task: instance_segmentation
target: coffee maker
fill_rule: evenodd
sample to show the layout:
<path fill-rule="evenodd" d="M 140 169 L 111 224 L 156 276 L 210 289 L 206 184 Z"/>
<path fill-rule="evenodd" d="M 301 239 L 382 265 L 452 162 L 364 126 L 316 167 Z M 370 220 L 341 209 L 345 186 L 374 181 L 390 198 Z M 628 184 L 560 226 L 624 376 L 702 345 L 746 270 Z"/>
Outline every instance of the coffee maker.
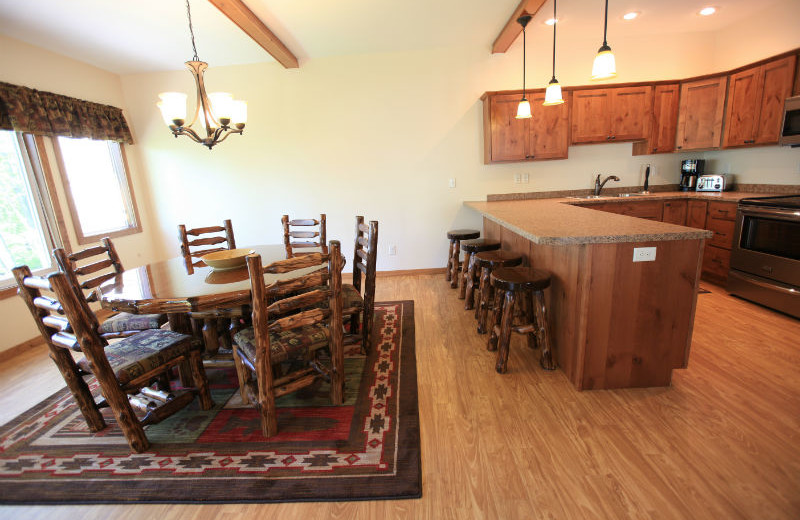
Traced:
<path fill-rule="evenodd" d="M 694 191 L 696 187 L 698 176 L 703 174 L 704 170 L 704 160 L 692 159 L 681 161 L 681 178 L 679 184 L 680 191 Z"/>

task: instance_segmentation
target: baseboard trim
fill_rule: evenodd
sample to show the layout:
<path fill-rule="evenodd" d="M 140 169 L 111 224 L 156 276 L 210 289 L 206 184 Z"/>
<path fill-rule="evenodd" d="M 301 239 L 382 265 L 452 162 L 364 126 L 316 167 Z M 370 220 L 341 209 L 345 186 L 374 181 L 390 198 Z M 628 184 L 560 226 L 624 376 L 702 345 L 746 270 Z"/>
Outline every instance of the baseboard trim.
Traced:
<path fill-rule="evenodd" d="M 426 269 L 398 270 L 392 271 L 380 271 L 376 272 L 376 276 L 391 276 L 414 275 L 444 274 L 447 268 L 428 268 Z"/>
<path fill-rule="evenodd" d="M 23 353 L 36 348 L 45 344 L 44 340 L 41 336 L 37 336 L 20 344 L 14 346 L 0 352 L 0 363 L 8 360 Z"/>

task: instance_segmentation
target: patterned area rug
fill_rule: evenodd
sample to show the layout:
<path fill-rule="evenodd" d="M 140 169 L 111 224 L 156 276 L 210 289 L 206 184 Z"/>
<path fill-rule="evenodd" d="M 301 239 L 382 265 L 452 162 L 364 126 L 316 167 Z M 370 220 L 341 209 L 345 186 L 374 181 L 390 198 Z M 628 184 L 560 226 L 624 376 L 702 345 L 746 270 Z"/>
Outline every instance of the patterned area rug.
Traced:
<path fill-rule="evenodd" d="M 208 369 L 215 405 L 211 411 L 200 411 L 195 403 L 161 423 L 145 429 L 152 446 L 146 453 L 132 454 L 108 409 L 103 413 L 109 427 L 95 435 L 89 433 L 66 387 L 0 429 L 0 503 L 120 503 L 153 502 L 176 503 L 313 501 L 416 498 L 421 496 L 421 466 L 416 374 L 413 301 L 378 303 L 375 308 L 375 347 L 367 358 L 359 354 L 357 345 L 346 353 L 347 390 L 345 406 L 330 406 L 326 383 L 307 392 L 288 395 L 279 400 L 279 434 L 267 440 L 261 434 L 258 415 L 253 409 L 241 406 L 234 369 Z"/>

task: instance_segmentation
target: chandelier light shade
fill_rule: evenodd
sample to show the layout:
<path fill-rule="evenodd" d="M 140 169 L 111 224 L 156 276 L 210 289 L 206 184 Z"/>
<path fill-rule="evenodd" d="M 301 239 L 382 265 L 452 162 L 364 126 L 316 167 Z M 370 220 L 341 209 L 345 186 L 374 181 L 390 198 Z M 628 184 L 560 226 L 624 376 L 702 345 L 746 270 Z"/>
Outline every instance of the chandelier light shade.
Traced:
<path fill-rule="evenodd" d="M 526 13 L 519 17 L 516 21 L 522 26 L 523 32 L 523 96 L 519 103 L 516 118 L 519 119 L 531 118 L 532 116 L 530 103 L 526 97 L 525 72 L 526 74 L 526 27 L 532 18 L 532 16 Z"/>
<path fill-rule="evenodd" d="M 176 137 L 183 135 L 211 149 L 232 134 L 242 134 L 247 120 L 247 105 L 245 101 L 235 100 L 230 93 L 220 92 L 206 93 L 203 75 L 208 66 L 206 62 L 200 61 L 197 55 L 193 31 L 189 1 L 186 0 L 187 13 L 194 57 L 185 63 L 195 79 L 196 89 L 196 106 L 191 123 L 186 126 L 187 114 L 187 94 L 178 92 L 166 92 L 159 94 L 160 100 L 157 105 L 165 122 Z M 193 128 L 199 122 L 198 127 Z"/>
<path fill-rule="evenodd" d="M 557 17 L 556 11 L 557 7 L 557 0 L 553 0 L 554 8 L 554 13 L 553 18 L 556 22 L 553 25 L 553 52 L 552 73 L 552 77 L 545 91 L 545 99 L 542 105 L 547 106 L 558 105 L 564 103 L 561 90 L 561 86 L 555 76 L 556 50 L 556 36 Z"/>
<path fill-rule="evenodd" d="M 610 47 L 607 42 L 608 3 L 608 0 L 605 0 L 604 38 L 603 45 L 599 48 L 597 56 L 595 58 L 592 70 L 592 80 L 610 79 L 616 76 L 616 70 L 615 59 Z"/>

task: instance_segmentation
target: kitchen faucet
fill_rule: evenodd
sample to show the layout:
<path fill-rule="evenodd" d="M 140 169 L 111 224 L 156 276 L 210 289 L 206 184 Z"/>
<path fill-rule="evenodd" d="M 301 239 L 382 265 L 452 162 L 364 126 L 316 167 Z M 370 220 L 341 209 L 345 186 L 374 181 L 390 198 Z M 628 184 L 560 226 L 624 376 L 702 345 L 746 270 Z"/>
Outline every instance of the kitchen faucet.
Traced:
<path fill-rule="evenodd" d="M 612 175 L 607 176 L 601 183 L 600 179 L 601 175 L 599 173 L 595 181 L 594 195 L 599 196 L 601 191 L 604 186 L 609 180 L 620 181 L 619 177 Z"/>

